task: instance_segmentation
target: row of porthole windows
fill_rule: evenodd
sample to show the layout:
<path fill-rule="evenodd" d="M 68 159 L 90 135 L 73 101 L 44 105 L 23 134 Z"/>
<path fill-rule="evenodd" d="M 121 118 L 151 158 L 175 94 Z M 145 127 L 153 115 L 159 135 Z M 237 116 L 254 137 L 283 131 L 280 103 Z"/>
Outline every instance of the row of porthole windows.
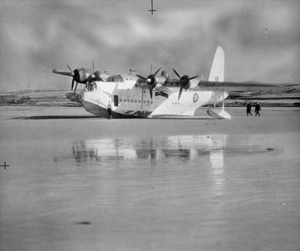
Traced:
<path fill-rule="evenodd" d="M 135 103 L 142 103 L 142 101 L 140 100 L 136 100 L 130 99 L 132 100 L 128 99 L 120 99 L 120 102 Z M 145 101 L 144 99 L 143 103 L 145 104 L 145 103 L 149 104 L 153 104 L 153 101 L 148 101 L 150 100 Z"/>

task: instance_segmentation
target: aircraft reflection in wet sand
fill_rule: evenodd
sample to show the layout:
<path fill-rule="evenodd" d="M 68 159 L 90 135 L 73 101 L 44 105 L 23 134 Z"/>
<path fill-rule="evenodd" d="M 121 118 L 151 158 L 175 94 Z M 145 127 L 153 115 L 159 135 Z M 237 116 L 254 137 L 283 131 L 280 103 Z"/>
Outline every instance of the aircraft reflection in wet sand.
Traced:
<path fill-rule="evenodd" d="M 182 136 L 173 136 L 160 138 L 140 139 L 111 139 L 89 140 L 74 142 L 73 145 L 73 156 L 78 164 L 96 163 L 101 165 L 110 164 L 115 161 L 126 160 L 128 161 L 145 160 L 149 162 L 151 166 L 165 163 L 167 159 L 180 164 L 178 160 L 183 162 L 195 160 L 200 158 L 204 158 L 210 162 L 211 166 L 211 172 L 212 179 L 215 185 L 214 189 L 218 196 L 222 193 L 224 165 L 224 158 L 223 149 L 226 143 L 227 135 L 214 135 L 213 137 L 201 135 L 184 135 Z"/>
<path fill-rule="evenodd" d="M 185 160 L 193 160 L 200 156 L 210 156 L 211 154 L 223 149 L 223 143 L 227 136 L 221 135 L 215 136 L 213 137 L 200 135 L 198 136 L 192 136 L 175 136 L 165 137 L 157 139 L 153 138 L 147 139 L 111 139 L 89 140 L 81 141 L 73 143 L 73 156 L 78 163 L 90 162 L 95 161 L 100 163 L 109 161 L 110 160 L 127 160 L 148 159 L 156 162 L 163 159 L 170 158 Z"/>
<path fill-rule="evenodd" d="M 265 149 L 264 146 L 250 143 L 249 145 L 248 139 L 242 138 L 242 144 L 236 145 L 235 140 L 229 140 L 228 135 L 183 135 L 156 138 L 127 138 L 115 139 L 111 138 L 95 140 L 87 140 L 77 141 L 72 144 L 72 155 L 55 158 L 57 162 L 65 159 L 74 159 L 78 166 L 82 167 L 87 166 L 97 166 L 107 168 L 114 168 L 117 166 L 123 168 L 135 166 L 148 167 L 147 162 L 153 168 L 157 167 L 161 168 L 172 165 L 179 167 L 198 166 L 205 168 L 206 163 L 210 163 L 210 171 L 216 195 L 221 195 L 224 182 L 224 155 L 228 159 L 235 156 L 243 155 L 247 156 L 250 154 L 261 154 L 273 152 L 269 148 Z M 256 138 L 253 142 L 259 142 Z"/>

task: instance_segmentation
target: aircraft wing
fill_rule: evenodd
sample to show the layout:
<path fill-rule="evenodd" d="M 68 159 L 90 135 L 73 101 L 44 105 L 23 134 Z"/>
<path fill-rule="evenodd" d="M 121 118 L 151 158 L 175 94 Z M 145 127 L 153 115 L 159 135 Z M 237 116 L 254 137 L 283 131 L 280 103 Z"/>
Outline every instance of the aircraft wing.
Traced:
<path fill-rule="evenodd" d="M 265 89 L 282 88 L 284 84 L 271 84 L 267 83 L 249 82 L 223 82 L 211 81 L 207 81 L 201 80 L 198 84 L 197 88 L 208 90 L 214 90 L 217 88 L 224 88 L 225 91 L 233 90 L 234 91 L 255 91 L 260 89 L 261 88 Z"/>
<path fill-rule="evenodd" d="M 283 84 L 271 83 L 249 82 L 221 82 L 207 81 L 201 80 L 195 88 L 190 88 L 195 90 L 212 91 L 217 89 L 217 90 L 221 91 L 223 90 L 228 93 L 243 92 L 257 92 L 262 94 L 267 93 L 274 93 L 274 94 L 295 92 L 299 92 L 300 88 L 300 84 Z"/>
<path fill-rule="evenodd" d="M 59 71 L 55 69 L 53 69 L 52 72 L 53 73 L 62 75 L 67 76 L 73 77 L 74 75 L 74 73 L 72 72 L 65 72 Z"/>
<path fill-rule="evenodd" d="M 267 83 L 251 82 L 228 82 L 210 81 L 202 80 L 200 81 L 192 80 L 191 86 L 190 86 L 189 90 L 202 91 L 208 91 L 223 90 L 223 88 L 225 92 L 236 91 L 243 91 L 247 92 L 263 90 L 268 90 L 281 89 L 285 87 L 287 87 L 287 85 L 283 84 L 271 84 Z M 180 83 L 179 79 L 169 79 L 164 83 L 162 84 L 162 88 L 166 88 L 171 92 L 176 90 L 180 87 Z"/>
<path fill-rule="evenodd" d="M 234 94 L 243 92 L 248 93 L 267 94 L 279 94 L 300 92 L 300 84 L 281 84 L 271 83 L 249 82 L 222 82 L 201 80 L 200 82 L 193 81 L 193 83 L 189 89 L 191 91 L 216 91 L 216 90 L 220 91 L 224 91 L 229 94 Z M 179 79 L 168 79 L 165 83 L 156 87 L 156 91 L 163 92 L 169 94 L 178 91 L 180 87 Z"/>

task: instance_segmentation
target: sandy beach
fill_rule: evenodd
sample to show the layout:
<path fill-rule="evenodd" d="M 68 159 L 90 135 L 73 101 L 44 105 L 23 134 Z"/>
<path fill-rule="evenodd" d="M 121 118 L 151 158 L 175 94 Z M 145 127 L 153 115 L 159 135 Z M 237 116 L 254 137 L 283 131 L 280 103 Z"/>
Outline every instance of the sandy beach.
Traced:
<path fill-rule="evenodd" d="M 196 120 L 160 119 L 125 119 L 107 120 L 94 117 L 79 107 L 56 107 L 2 106 L 0 110 L 0 161 L 10 166 L 0 168 L 0 250 L 7 250 L 290 250 L 299 250 L 300 244 L 300 155 L 300 108 L 262 108 L 261 117 L 246 117 L 245 108 L 227 108 L 232 120 L 215 120 L 208 117 L 204 108 L 198 111 Z"/>
<path fill-rule="evenodd" d="M 11 1 L 5 0 L 1 2 L 0 52 L 0 251 L 83 251 L 87 250 L 126 251 L 300 251 L 300 29 L 299 0 L 209 1 L 189 0 L 139 1 L 119 0 L 53 1 L 19 0 Z M 252 115 L 247 117 L 246 106 L 252 107 Z M 262 116 L 253 116 L 259 109 Z M 112 115 L 112 119 L 100 118 L 108 115 Z"/>

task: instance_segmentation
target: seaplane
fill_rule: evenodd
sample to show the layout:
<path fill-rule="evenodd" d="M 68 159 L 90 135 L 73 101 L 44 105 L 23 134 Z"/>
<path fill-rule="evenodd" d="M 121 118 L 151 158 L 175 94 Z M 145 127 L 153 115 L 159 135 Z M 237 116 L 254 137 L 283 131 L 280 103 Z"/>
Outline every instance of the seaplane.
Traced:
<path fill-rule="evenodd" d="M 122 75 L 103 72 L 92 73 L 81 78 L 78 77 L 83 69 L 71 71 L 66 74 L 53 69 L 53 73 L 65 75 L 73 77 L 72 86 L 76 81 L 76 86 L 73 92 L 67 93 L 66 97 L 72 101 L 80 103 L 87 111 L 96 116 L 101 117 L 108 118 L 108 114 L 107 107 L 111 107 L 113 118 L 170 118 L 174 117 L 179 118 L 193 118 L 197 109 L 204 106 L 208 106 L 207 114 L 216 119 L 231 119 L 230 114 L 225 111 L 224 101 L 228 96 L 230 91 L 256 91 L 262 88 L 270 88 L 282 87 L 278 84 L 270 84 L 247 82 L 224 82 L 224 75 L 225 56 L 223 48 L 218 46 L 213 57 L 212 63 L 209 75 L 207 81 L 197 75 L 192 77 L 185 75 L 181 75 L 173 68 L 176 77 L 170 77 L 168 73 L 163 70 L 160 75 L 158 74 L 161 68 L 147 76 L 136 74 L 135 71 L 131 71 L 127 74 Z M 77 83 L 81 83 L 85 85 L 84 89 L 77 93 L 76 91 Z M 222 106 L 217 106 L 220 102 L 222 102 Z"/>

